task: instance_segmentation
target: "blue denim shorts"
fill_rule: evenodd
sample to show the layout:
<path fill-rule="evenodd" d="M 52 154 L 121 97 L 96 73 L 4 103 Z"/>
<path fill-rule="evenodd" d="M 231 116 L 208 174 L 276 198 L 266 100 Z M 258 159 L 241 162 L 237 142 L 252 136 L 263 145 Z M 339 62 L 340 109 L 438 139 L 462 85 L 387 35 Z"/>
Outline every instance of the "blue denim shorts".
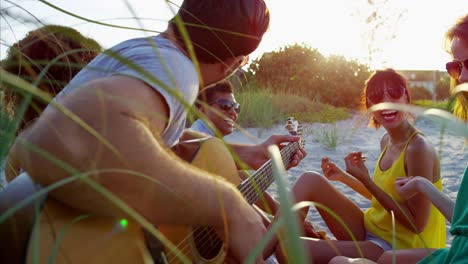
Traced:
<path fill-rule="evenodd" d="M 393 249 L 392 248 L 392 246 L 386 241 L 372 233 L 368 231 L 367 230 L 365 240 L 371 242 L 375 244 L 379 247 L 385 251 Z"/>

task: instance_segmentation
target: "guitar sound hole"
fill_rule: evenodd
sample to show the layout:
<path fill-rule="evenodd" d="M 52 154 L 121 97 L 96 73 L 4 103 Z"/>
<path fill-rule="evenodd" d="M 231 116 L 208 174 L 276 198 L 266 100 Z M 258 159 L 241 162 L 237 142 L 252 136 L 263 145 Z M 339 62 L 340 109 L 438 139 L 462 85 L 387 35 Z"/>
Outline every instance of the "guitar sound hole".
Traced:
<path fill-rule="evenodd" d="M 208 260 L 215 258 L 219 253 L 222 248 L 223 244 L 222 240 L 221 240 L 211 227 L 198 227 L 194 230 L 193 239 L 194 237 L 195 246 L 199 254 L 204 258 Z"/>

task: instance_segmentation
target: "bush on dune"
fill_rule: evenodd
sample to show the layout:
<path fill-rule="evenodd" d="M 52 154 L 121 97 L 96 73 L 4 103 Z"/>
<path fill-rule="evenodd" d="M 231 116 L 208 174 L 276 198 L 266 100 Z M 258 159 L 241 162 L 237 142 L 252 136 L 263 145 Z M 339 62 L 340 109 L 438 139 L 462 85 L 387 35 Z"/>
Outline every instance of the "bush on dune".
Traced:
<path fill-rule="evenodd" d="M 253 61 L 250 65 L 248 71 L 249 80 L 255 82 L 259 89 L 273 92 L 279 94 L 297 94 L 310 99 L 338 107 L 356 108 L 360 105 L 362 88 L 366 79 L 369 77 L 370 71 L 368 66 L 353 60 L 349 60 L 341 56 L 332 55 L 327 57 L 322 55 L 319 51 L 306 45 L 295 44 L 295 45 L 283 47 L 277 51 L 266 53 L 260 58 Z"/>
<path fill-rule="evenodd" d="M 347 109 L 334 107 L 333 106 L 313 101 L 307 98 L 295 95 L 279 94 L 274 94 L 263 91 L 243 93 L 236 94 L 236 98 L 241 105 L 242 110 L 238 120 L 239 124 L 244 127 L 262 127 L 267 128 L 277 123 L 284 121 L 288 116 L 293 116 L 302 123 L 325 122 L 332 122 L 349 118 L 350 114 Z"/>

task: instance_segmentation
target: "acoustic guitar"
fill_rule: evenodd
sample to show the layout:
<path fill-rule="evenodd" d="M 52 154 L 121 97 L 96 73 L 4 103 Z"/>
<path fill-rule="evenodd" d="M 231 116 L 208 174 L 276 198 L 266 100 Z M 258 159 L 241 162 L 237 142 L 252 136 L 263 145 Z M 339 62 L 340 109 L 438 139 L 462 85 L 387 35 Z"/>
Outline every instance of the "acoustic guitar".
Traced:
<path fill-rule="evenodd" d="M 27 248 L 26 263 L 32 263 L 36 260 L 41 263 L 154 263 L 154 256 L 148 247 L 148 237 L 138 223 L 129 219 L 124 229 L 118 219 L 85 215 L 81 212 L 67 206 L 49 197 L 43 205 L 36 227 L 39 243 L 35 244 L 35 239 L 30 239 Z M 266 163 L 247 179 L 241 182 L 238 173 L 235 163 L 224 142 L 216 138 L 211 138 L 195 142 L 185 142 L 180 144 L 178 152 L 183 159 L 188 160 L 195 166 L 224 178 L 236 186 L 250 204 L 256 202 L 259 197 L 274 181 L 272 171 L 271 160 Z M 223 242 L 217 235 L 212 228 L 200 226 L 195 227 L 183 226 L 158 226 L 159 230 L 193 263 L 223 263 L 227 254 L 227 250 Z M 295 151 L 303 147 L 304 141 L 300 141 L 288 144 L 280 151 L 285 166 L 289 165 Z M 168 263 L 181 263 L 180 256 L 165 248 L 163 256 Z M 297 122 L 289 118 L 286 128 L 293 134 L 297 134 Z"/>
<path fill-rule="evenodd" d="M 213 139 L 209 139 L 209 142 L 205 142 L 200 148 L 191 164 L 222 176 L 227 180 L 235 185 L 245 198 L 249 204 L 255 203 L 261 195 L 274 181 L 271 160 L 268 161 L 248 178 L 241 182 L 230 154 L 228 152 L 229 157 L 224 156 L 218 161 L 219 157 L 213 160 L 216 155 L 226 151 L 223 143 Z M 191 259 L 193 263 L 222 263 L 227 255 L 227 251 L 222 240 L 218 236 L 216 232 L 210 227 L 200 226 L 195 227 L 177 226 L 159 226 L 158 228 L 172 243 L 176 245 L 183 254 Z M 283 163 L 287 167 L 288 167 L 295 152 L 299 149 L 304 147 L 304 141 L 302 140 L 289 144 L 280 151 Z M 302 131 L 301 127 L 294 118 L 289 118 L 285 126 L 291 135 L 301 135 Z M 166 256 L 168 263 L 181 263 L 177 254 L 166 249 Z M 222 171 L 227 168 L 229 171 Z"/>

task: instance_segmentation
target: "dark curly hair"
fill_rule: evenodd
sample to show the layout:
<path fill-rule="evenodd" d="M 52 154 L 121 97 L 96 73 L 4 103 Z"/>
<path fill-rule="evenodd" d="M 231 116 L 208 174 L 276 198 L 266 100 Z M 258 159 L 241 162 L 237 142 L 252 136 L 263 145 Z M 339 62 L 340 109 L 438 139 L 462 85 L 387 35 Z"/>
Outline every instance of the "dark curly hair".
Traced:
<path fill-rule="evenodd" d="M 87 64 L 100 53 L 101 47 L 97 42 L 92 39 L 84 37 L 81 33 L 72 28 L 55 25 L 48 25 L 29 32 L 26 37 L 11 46 L 7 52 L 7 57 L 1 62 L 1 66 L 4 70 L 21 78 L 31 83 L 36 82 L 39 89 L 53 96 L 60 92 L 69 81 Z M 25 93 L 3 84 L 1 88 L 4 94 L 2 101 L 2 108 L 9 116 L 14 117 L 20 104 L 24 97 Z M 30 121 L 38 117 L 48 104 L 37 98 L 33 98 L 27 108 L 19 128 L 18 132 L 24 128 Z M 41 80 L 36 79 L 49 63 L 52 63 Z"/>
<path fill-rule="evenodd" d="M 221 93 L 222 94 L 228 94 L 233 93 L 233 86 L 231 82 L 226 80 L 224 80 L 208 87 L 200 92 L 199 92 L 195 105 L 199 108 L 203 105 L 199 104 L 202 102 L 209 103 L 215 100 L 216 95 Z"/>

